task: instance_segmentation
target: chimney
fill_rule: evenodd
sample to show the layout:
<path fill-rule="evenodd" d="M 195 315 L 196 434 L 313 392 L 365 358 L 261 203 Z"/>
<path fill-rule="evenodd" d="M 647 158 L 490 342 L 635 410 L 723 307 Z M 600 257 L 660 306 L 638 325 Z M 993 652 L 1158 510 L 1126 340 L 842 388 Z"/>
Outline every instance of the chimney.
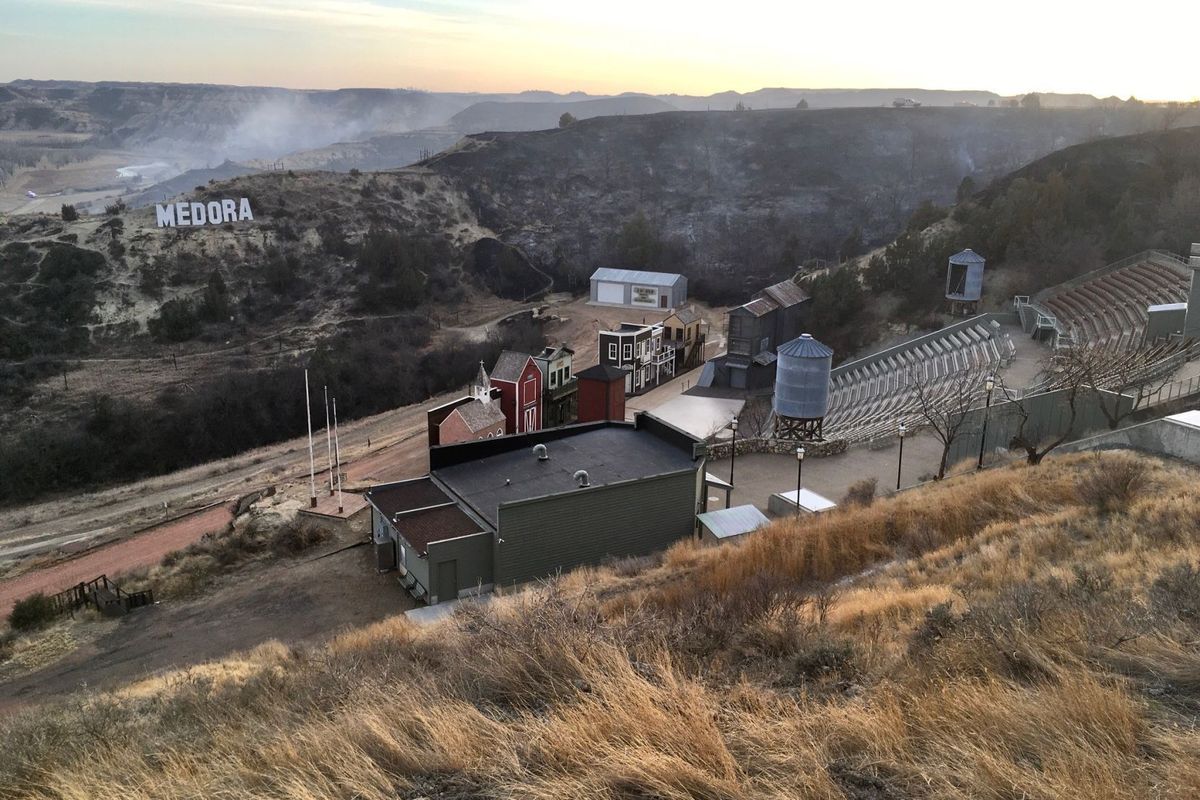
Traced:
<path fill-rule="evenodd" d="M 1191 284 L 1190 286 L 1183 330 L 1184 339 L 1200 339 L 1200 243 L 1193 243 L 1191 247 L 1190 256 L 1188 265 L 1192 272 Z"/>

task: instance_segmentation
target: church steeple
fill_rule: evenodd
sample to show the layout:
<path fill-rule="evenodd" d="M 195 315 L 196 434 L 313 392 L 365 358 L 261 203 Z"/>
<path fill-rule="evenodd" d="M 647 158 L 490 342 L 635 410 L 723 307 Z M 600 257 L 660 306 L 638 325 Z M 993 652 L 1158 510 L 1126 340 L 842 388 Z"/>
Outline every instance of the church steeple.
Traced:
<path fill-rule="evenodd" d="M 471 388 L 471 393 L 473 398 L 486 402 L 490 402 L 491 398 L 491 384 L 490 379 L 482 361 L 480 361 L 478 374 Z"/>

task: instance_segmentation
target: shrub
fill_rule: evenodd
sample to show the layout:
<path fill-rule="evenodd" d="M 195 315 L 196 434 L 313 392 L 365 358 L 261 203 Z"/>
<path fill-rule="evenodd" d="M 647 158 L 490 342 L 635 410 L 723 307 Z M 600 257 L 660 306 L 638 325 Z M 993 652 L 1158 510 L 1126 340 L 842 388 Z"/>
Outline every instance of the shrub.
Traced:
<path fill-rule="evenodd" d="M 8 619 L 10 625 L 14 631 L 28 631 L 38 629 L 46 626 L 56 617 L 57 613 L 51 599 L 43 593 L 38 592 L 17 602 L 10 613 Z"/>
<path fill-rule="evenodd" d="M 957 627 L 959 620 L 953 613 L 951 603 L 945 602 L 934 606 L 927 611 L 922 622 L 913 632 L 909 642 L 909 653 L 916 653 L 929 650 Z"/>
<path fill-rule="evenodd" d="M 804 645 L 793 662 L 794 671 L 797 678 L 810 680 L 833 676 L 845 678 L 853 675 L 855 671 L 855 651 L 852 643 L 848 640 L 819 637 L 811 640 Z"/>
<path fill-rule="evenodd" d="M 296 520 L 279 528 L 271 537 L 270 544 L 273 551 L 282 555 L 294 555 L 305 551 L 329 539 L 331 534 L 325 529 L 309 521 Z"/>
<path fill-rule="evenodd" d="M 1144 462 L 1133 457 L 1123 456 L 1098 460 L 1096 466 L 1082 475 L 1077 488 L 1080 501 L 1101 513 L 1117 513 L 1125 511 L 1136 497 L 1147 487 L 1147 469 Z"/>
<path fill-rule="evenodd" d="M 842 506 L 859 507 L 865 507 L 870 506 L 875 497 L 877 486 L 877 478 L 866 478 L 858 481 L 851 485 L 841 500 Z"/>
<path fill-rule="evenodd" d="M 61 207 L 61 216 L 63 220 L 69 222 L 78 220 L 79 216 L 78 212 L 75 206 L 70 204 L 63 204 Z"/>
<path fill-rule="evenodd" d="M 1193 624 L 1200 624 L 1200 566 L 1184 562 L 1168 568 L 1161 572 L 1150 588 L 1149 597 L 1152 608 L 1160 614 L 1175 617 Z"/>

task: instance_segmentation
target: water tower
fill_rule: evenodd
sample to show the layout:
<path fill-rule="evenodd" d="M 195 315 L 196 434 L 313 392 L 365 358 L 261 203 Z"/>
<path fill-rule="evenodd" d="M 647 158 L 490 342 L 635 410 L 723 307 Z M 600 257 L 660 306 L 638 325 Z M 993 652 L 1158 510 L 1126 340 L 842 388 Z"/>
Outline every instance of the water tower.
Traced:
<path fill-rule="evenodd" d="M 775 390 L 773 401 L 775 420 L 774 432 L 776 438 L 796 440 L 822 440 L 823 419 L 827 412 L 833 351 L 806 333 L 779 347 L 777 351 Z"/>
<path fill-rule="evenodd" d="M 949 301 L 951 313 L 965 316 L 977 313 L 978 304 L 981 299 L 985 258 L 968 248 L 950 257 L 947 272 L 945 297 Z"/>

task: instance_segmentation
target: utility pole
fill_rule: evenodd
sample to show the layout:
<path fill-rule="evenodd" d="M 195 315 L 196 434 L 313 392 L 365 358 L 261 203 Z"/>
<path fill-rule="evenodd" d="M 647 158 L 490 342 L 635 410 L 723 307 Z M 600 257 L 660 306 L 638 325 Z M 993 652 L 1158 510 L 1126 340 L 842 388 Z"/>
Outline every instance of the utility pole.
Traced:
<path fill-rule="evenodd" d="M 304 372 L 305 380 L 306 414 L 308 431 L 308 438 L 310 461 L 310 507 L 316 508 L 317 503 L 315 484 L 315 466 L 311 419 L 311 407 L 308 376 L 308 371 L 306 368 Z"/>

